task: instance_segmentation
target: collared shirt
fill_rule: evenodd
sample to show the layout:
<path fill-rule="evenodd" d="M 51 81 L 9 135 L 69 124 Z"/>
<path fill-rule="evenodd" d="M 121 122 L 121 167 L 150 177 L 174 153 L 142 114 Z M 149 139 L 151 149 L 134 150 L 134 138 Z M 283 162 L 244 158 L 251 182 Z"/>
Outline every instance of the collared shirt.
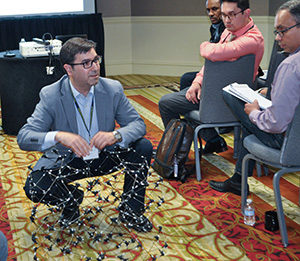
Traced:
<path fill-rule="evenodd" d="M 85 96 L 76 90 L 70 81 L 70 83 L 71 89 L 76 100 L 79 106 L 82 113 L 83 119 L 84 117 L 85 125 L 77 107 L 76 109 L 75 100 L 74 103 L 76 113 L 76 117 L 78 130 L 78 134 L 82 137 L 89 143 L 90 139 L 98 132 L 98 122 L 96 112 L 96 104 L 94 98 L 94 86 L 92 86 L 87 96 Z M 93 104 L 93 110 L 92 119 L 90 119 L 91 114 L 92 102 Z M 90 121 L 92 122 L 91 127 L 90 126 Z M 87 126 L 88 130 L 86 128 Z"/>
<path fill-rule="evenodd" d="M 215 43 L 219 42 L 221 35 L 223 32 L 225 28 L 225 27 L 222 20 L 219 23 L 215 24 L 211 24 L 210 30 L 211 36 L 210 41 L 211 43 Z"/>
<path fill-rule="evenodd" d="M 256 110 L 252 111 L 249 115 L 250 120 L 259 127 L 258 128 L 264 131 L 272 133 L 281 133 L 285 131 L 292 120 L 294 116 L 296 107 L 299 105 L 300 101 L 300 46 L 295 52 L 289 55 L 278 67 L 276 71 L 272 85 L 271 95 L 272 105 L 264 111 Z"/>
<path fill-rule="evenodd" d="M 90 115 L 92 102 L 94 98 L 94 86 L 92 86 L 87 96 L 85 96 L 78 92 L 74 87 L 70 81 L 69 82 L 70 86 L 74 96 L 76 99 L 81 111 L 87 127 L 88 127 L 89 130 L 90 124 Z M 96 113 L 96 104 L 94 100 L 94 105 L 92 117 L 92 124 L 90 130 L 90 137 L 88 132 L 85 126 L 78 110 L 76 106 L 74 101 L 74 106 L 76 113 L 76 118 L 78 130 L 77 134 L 84 138 L 89 144 L 90 138 L 91 138 L 98 132 L 98 121 Z M 56 144 L 55 137 L 58 131 L 51 131 L 46 134 L 43 145 L 42 146 L 42 150 L 44 150 Z"/>
<path fill-rule="evenodd" d="M 237 31 L 231 32 L 225 29 L 221 36 L 220 42 L 216 43 L 204 42 L 200 45 L 200 52 L 201 56 L 208 59 L 212 61 L 233 61 L 244 55 L 251 54 L 255 54 L 255 61 L 253 81 L 254 81 L 258 72 L 258 68 L 263 56 L 264 50 L 264 40 L 262 34 L 254 23 L 251 17 L 248 24 Z M 193 82 L 196 82 L 202 85 L 204 69 L 204 65 L 199 73 L 198 73 Z M 234 41 L 230 41 L 232 33 L 235 35 Z"/>

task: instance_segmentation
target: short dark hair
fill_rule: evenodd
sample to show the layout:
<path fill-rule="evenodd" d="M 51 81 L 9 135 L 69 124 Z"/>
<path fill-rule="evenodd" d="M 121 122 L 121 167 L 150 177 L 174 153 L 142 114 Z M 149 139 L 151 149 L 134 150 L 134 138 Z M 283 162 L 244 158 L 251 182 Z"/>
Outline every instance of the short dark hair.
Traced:
<path fill-rule="evenodd" d="M 249 8 L 250 8 L 249 1 L 250 0 L 220 0 L 220 3 L 223 4 L 223 2 L 228 2 L 237 3 L 237 7 L 241 9 L 241 10 L 245 10 Z"/>
<path fill-rule="evenodd" d="M 296 23 L 300 23 L 300 0 L 290 0 L 281 5 L 277 11 L 277 13 L 281 10 L 288 10 L 293 17 L 295 19 Z M 297 26 L 300 27 L 300 25 Z"/>
<path fill-rule="evenodd" d="M 92 48 L 96 49 L 96 44 L 94 41 L 86 39 L 79 37 L 74 37 L 65 42 L 62 47 L 60 51 L 60 61 L 62 65 L 66 64 L 70 64 L 74 62 L 76 54 L 85 53 L 89 52 Z"/>

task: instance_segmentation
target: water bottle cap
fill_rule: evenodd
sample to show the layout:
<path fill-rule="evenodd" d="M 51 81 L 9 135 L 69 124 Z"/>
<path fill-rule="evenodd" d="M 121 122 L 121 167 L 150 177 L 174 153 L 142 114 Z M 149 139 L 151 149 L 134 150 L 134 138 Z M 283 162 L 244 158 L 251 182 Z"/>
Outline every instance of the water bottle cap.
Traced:
<path fill-rule="evenodd" d="M 248 204 L 252 203 L 252 199 L 248 198 L 247 201 Z"/>

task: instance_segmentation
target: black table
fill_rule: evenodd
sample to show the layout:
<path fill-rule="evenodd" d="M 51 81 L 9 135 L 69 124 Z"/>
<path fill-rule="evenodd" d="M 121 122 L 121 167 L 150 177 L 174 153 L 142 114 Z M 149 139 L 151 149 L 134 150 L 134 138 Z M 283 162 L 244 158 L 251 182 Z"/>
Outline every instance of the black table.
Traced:
<path fill-rule="evenodd" d="M 53 75 L 47 75 L 46 68 L 49 64 L 49 57 L 43 57 L 25 58 L 21 56 L 18 50 L 10 51 L 10 52 L 14 53 L 15 57 L 5 57 L 6 52 L 0 52 L 0 91 L 2 114 L 2 128 L 6 134 L 16 135 L 21 127 L 26 123 L 26 119 L 30 116 L 39 100 L 39 92 L 41 88 L 58 80 L 64 73 L 58 58 L 54 56 L 52 60 L 52 64 L 54 67 Z"/>

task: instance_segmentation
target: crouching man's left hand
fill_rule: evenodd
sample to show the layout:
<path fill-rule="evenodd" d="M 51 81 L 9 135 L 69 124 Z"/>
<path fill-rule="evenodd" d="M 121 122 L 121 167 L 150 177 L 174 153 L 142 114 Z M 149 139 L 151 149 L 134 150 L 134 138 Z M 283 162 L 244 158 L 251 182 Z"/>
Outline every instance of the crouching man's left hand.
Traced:
<path fill-rule="evenodd" d="M 91 147 L 95 146 L 97 148 L 100 150 L 101 150 L 106 147 L 112 145 L 116 143 L 117 141 L 113 133 L 114 132 L 107 132 L 99 131 L 99 132 L 95 134 L 95 136 L 91 139 L 90 144 Z"/>

